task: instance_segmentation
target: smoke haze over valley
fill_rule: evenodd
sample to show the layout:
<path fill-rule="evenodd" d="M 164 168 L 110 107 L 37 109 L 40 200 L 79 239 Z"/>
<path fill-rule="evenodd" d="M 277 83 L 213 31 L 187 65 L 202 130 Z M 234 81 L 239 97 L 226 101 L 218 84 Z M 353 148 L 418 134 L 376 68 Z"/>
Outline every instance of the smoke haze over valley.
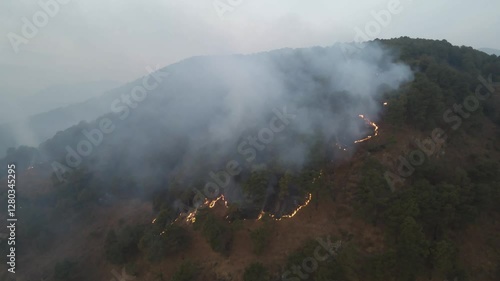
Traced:
<path fill-rule="evenodd" d="M 112 114 L 71 128 L 42 144 L 40 148 L 42 162 L 53 162 L 57 177 L 61 180 L 64 173 L 84 165 L 89 169 L 109 175 L 128 174 L 135 182 L 159 180 L 160 185 L 175 179 L 195 185 L 194 179 L 205 177 L 211 172 L 223 168 L 227 161 L 235 159 L 250 167 L 260 162 L 277 161 L 286 167 L 298 169 L 311 160 L 310 150 L 317 142 L 334 143 L 350 146 L 370 132 L 360 114 L 376 120 L 382 107 L 382 92 L 396 91 L 403 83 L 411 81 L 413 75 L 408 66 L 396 62 L 391 51 L 374 42 L 361 46 L 359 53 L 346 58 L 340 45 L 324 48 L 300 49 L 286 49 L 253 55 L 241 56 L 195 57 L 159 70 L 108 94 L 109 98 L 99 101 L 104 104 L 108 103 Z M 110 118 L 114 132 L 99 132 L 101 120 Z M 151 84 L 152 90 L 145 89 L 145 84 Z"/>
<path fill-rule="evenodd" d="M 138 1 L 4 0 L 0 5 L 0 136 L 0 236 L 1 253 L 0 280 L 241 281 L 424 281 L 500 281 L 500 112 L 499 1 L 487 0 L 481 2 L 444 0 L 437 2 L 403 0 L 319 1 L 280 0 Z"/>

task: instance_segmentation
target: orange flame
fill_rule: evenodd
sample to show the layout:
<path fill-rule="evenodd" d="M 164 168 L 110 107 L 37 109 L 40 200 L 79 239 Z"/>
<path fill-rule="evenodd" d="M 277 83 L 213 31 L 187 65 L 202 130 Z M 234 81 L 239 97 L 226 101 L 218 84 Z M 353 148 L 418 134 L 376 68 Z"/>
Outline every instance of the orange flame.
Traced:
<path fill-rule="evenodd" d="M 228 203 L 225 198 L 224 195 L 222 195 L 220 196 L 214 200 L 212 201 L 208 204 L 209 208 L 213 208 L 218 201 L 221 200 L 224 202 L 226 208 L 228 208 Z M 207 200 L 206 200 L 205 204 L 209 201 Z"/>
<path fill-rule="evenodd" d="M 378 129 L 379 129 L 378 125 L 367 118 L 363 115 L 360 114 L 359 117 L 363 119 L 366 123 L 374 128 L 374 135 L 367 136 L 367 137 L 356 141 L 353 143 L 360 143 L 368 140 L 378 135 Z"/>
<path fill-rule="evenodd" d="M 303 208 L 307 206 L 310 202 L 312 198 L 312 194 L 310 194 L 309 193 L 308 198 L 303 205 L 298 206 L 298 208 L 292 212 L 293 213 L 289 215 L 285 215 L 279 218 L 278 218 L 274 215 L 273 214 L 269 214 L 273 219 L 279 221 L 283 219 L 284 218 L 292 218 Z"/>
<path fill-rule="evenodd" d="M 300 210 L 308 205 L 312 199 L 312 194 L 309 194 L 307 199 L 304 204 L 297 207 L 291 214 L 282 216 L 283 217 L 277 218 L 274 214 L 269 214 L 269 216 L 278 221 L 284 218 L 291 218 L 295 216 Z M 173 224 L 180 220 L 183 216 L 185 218 L 185 222 L 191 223 L 195 223 L 196 219 L 196 215 L 198 212 L 198 208 L 193 211 L 186 214 L 182 213 L 170 224 Z M 221 199 L 224 203 L 225 207 L 228 208 L 228 203 L 223 194 L 217 198 L 211 201 L 206 199 L 202 206 L 207 206 L 210 208 L 214 208 L 216 203 Z M 261 220 L 266 213 L 262 210 L 257 219 L 257 220 Z M 323 171 L 321 169 L 318 179 L 322 176 Z M 163 235 L 166 231 L 162 231 L 159 235 Z M 156 217 L 152 222 L 154 224 L 156 221 Z M 313 183 L 317 179 L 313 178 Z"/>
<path fill-rule="evenodd" d="M 266 212 L 262 211 L 261 212 L 258 217 L 257 220 L 261 220 L 265 213 Z"/>

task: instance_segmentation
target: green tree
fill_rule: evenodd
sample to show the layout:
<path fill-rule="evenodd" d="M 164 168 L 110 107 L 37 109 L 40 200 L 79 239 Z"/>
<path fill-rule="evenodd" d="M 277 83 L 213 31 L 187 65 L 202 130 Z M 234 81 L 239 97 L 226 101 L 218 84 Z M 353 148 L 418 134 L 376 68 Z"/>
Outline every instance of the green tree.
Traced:
<path fill-rule="evenodd" d="M 398 93 L 398 95 L 390 99 L 387 106 L 386 119 L 392 124 L 396 126 L 400 127 L 406 123 L 407 119 L 407 108 L 408 98 L 406 93 Z"/>
<path fill-rule="evenodd" d="M 455 267 L 457 250 L 455 245 L 452 241 L 448 240 L 444 240 L 437 242 L 431 250 L 431 255 L 432 265 L 434 270 L 439 278 L 445 278 L 453 269 Z"/>
<path fill-rule="evenodd" d="M 153 262 L 157 262 L 168 256 L 172 256 L 188 248 L 191 240 L 189 235 L 185 229 L 176 225 L 170 225 L 162 230 L 158 230 L 155 226 L 147 230 L 139 241 L 139 247 L 142 252 L 146 253 L 147 259 Z"/>
<path fill-rule="evenodd" d="M 191 261 L 187 261 L 183 263 L 182 263 L 175 273 L 173 275 L 171 279 L 171 281 L 193 281 L 197 280 L 200 270 L 199 266 L 195 263 Z"/>
<path fill-rule="evenodd" d="M 268 247 L 272 233 L 271 234 L 270 225 L 266 222 L 264 222 L 264 225 L 252 231 L 251 230 L 250 236 L 253 243 L 253 249 L 254 253 L 258 255 L 262 254 L 267 247 Z"/>
<path fill-rule="evenodd" d="M 412 217 L 406 217 L 403 222 L 400 229 L 401 231 L 397 243 L 397 254 L 400 280 L 414 280 L 425 268 L 425 263 L 429 253 L 429 244 L 425 237 L 421 227 Z"/>
<path fill-rule="evenodd" d="M 263 264 L 259 263 L 252 263 L 246 268 L 244 272 L 243 279 L 245 281 L 269 281 L 270 279 L 269 273 L 267 269 Z"/>
<path fill-rule="evenodd" d="M 269 180 L 271 175 L 269 171 L 256 171 L 252 172 L 249 178 L 243 185 L 243 191 L 254 200 L 254 203 L 258 206 L 263 206 L 266 195 Z"/>
<path fill-rule="evenodd" d="M 363 173 L 356 196 L 358 208 L 362 214 L 364 218 L 373 223 L 376 224 L 380 216 L 387 206 L 387 202 L 392 194 L 390 189 L 384 176 L 384 169 L 378 161 L 374 159 L 369 159 L 363 168 Z"/>
<path fill-rule="evenodd" d="M 201 231 L 202 234 L 210 245 L 213 250 L 217 252 L 221 253 L 228 256 L 232 245 L 233 237 L 233 232 L 231 228 L 227 223 L 227 222 L 216 217 L 212 214 L 206 210 L 202 210 L 196 215 L 196 220 L 194 224 L 194 228 Z"/>
<path fill-rule="evenodd" d="M 105 249 L 106 258 L 111 262 L 115 264 L 124 264 L 128 261 L 132 260 L 139 252 L 138 244 L 143 233 L 144 226 L 140 225 L 135 227 L 127 226 L 125 227 L 117 233 L 112 228 L 108 233 L 105 240 L 104 251 Z"/>
<path fill-rule="evenodd" d="M 279 195 L 278 193 L 279 200 L 282 200 L 289 196 L 289 186 L 292 182 L 292 175 L 288 172 L 287 172 L 280 178 L 279 183 Z"/>

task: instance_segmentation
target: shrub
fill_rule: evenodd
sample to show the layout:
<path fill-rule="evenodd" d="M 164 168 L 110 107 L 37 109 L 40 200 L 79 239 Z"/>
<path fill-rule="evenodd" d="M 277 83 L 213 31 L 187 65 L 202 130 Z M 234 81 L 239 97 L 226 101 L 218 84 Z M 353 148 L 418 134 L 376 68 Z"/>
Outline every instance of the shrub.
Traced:
<path fill-rule="evenodd" d="M 138 244 L 143 231 L 143 227 L 139 226 L 133 227 L 127 226 L 117 234 L 114 230 L 110 230 L 106 236 L 104 248 L 106 257 L 111 263 L 118 264 L 123 264 L 135 257 L 138 252 Z"/>
<path fill-rule="evenodd" d="M 139 243 L 139 248 L 146 253 L 148 260 L 155 262 L 161 260 L 169 255 L 174 255 L 187 248 L 188 248 L 190 241 L 190 237 L 185 229 L 176 225 L 170 225 L 164 230 L 159 230 L 155 227 L 150 228 L 141 239 Z"/>
<path fill-rule="evenodd" d="M 266 281 L 270 280 L 268 270 L 260 263 L 252 263 L 246 268 L 243 276 L 243 280 L 246 281 Z"/>
<path fill-rule="evenodd" d="M 268 224 L 264 224 L 262 227 L 258 228 L 253 231 L 251 231 L 250 236 L 252 240 L 253 244 L 253 250 L 255 254 L 259 255 L 263 253 L 265 249 L 269 244 L 271 232 Z"/>
<path fill-rule="evenodd" d="M 173 275 L 171 279 L 171 281 L 192 281 L 196 280 L 199 274 L 200 269 L 197 264 L 194 263 L 190 261 L 186 261 L 181 265 Z"/>
<path fill-rule="evenodd" d="M 208 242 L 213 250 L 223 254 L 228 255 L 231 248 L 233 237 L 233 233 L 231 227 L 228 226 L 226 222 L 222 220 L 217 218 L 212 214 L 208 213 L 206 210 L 202 210 L 197 216 L 194 228 L 201 231 L 202 234 Z"/>

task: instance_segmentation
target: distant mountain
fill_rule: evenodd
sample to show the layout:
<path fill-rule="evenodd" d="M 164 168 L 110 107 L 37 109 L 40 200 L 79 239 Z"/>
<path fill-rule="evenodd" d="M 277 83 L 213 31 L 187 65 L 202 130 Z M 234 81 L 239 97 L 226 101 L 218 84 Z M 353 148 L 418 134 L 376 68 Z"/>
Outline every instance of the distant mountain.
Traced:
<path fill-rule="evenodd" d="M 36 94 L 25 98 L 23 104 L 28 112 L 32 112 L 32 115 L 49 111 L 58 108 L 85 101 L 103 94 L 103 93 L 121 85 L 122 83 L 115 81 L 94 81 L 82 83 L 74 84 L 54 85 L 42 90 Z"/>
<path fill-rule="evenodd" d="M 499 49 L 487 48 L 480 48 L 479 50 L 488 54 L 493 55 L 500 56 L 500 51 Z"/>
<path fill-rule="evenodd" d="M 5 156 L 6 150 L 11 147 L 16 147 L 20 145 L 27 145 L 35 147 L 53 137 L 59 132 L 76 125 L 83 121 L 90 122 L 105 114 L 110 113 L 112 102 L 124 94 L 130 94 L 134 87 L 142 84 L 142 78 L 109 91 L 101 95 L 96 90 L 112 86 L 114 82 L 98 82 L 77 86 L 72 90 L 70 86 L 55 86 L 41 92 L 39 96 L 47 97 L 45 101 L 39 101 L 35 96 L 32 102 L 49 103 L 55 103 L 59 105 L 66 105 L 43 113 L 37 114 L 25 120 L 20 120 L 14 123 L 0 124 L 0 158 Z M 166 67 L 163 71 L 175 72 L 180 69 L 188 68 L 192 72 L 210 67 L 217 58 L 194 57 Z M 470 65 L 462 61 L 461 52 L 478 52 L 470 48 L 453 48 L 451 44 L 445 42 L 446 47 L 451 49 L 449 58 L 441 58 L 450 60 L 453 66 L 459 69 L 464 69 Z M 170 92 L 186 92 L 186 86 L 197 80 L 183 77 L 183 81 L 167 86 Z M 72 99 L 77 97 L 84 89 L 88 90 L 89 95 L 94 95 L 95 97 L 86 101 L 67 105 Z M 271 54 L 289 55 L 294 50 L 288 49 L 272 51 Z M 405 40 L 412 40 L 404 38 L 400 40 L 384 42 L 395 47 Z M 404 58 L 412 54 L 404 49 L 400 56 Z M 494 65 L 489 65 L 485 71 L 495 73 Z M 197 83 L 210 75 L 205 73 L 198 78 Z M 191 91 L 201 92 L 194 83 L 193 87 L 197 88 Z M 153 92 L 164 92 L 166 89 L 157 89 Z M 437 52 L 435 49 L 428 52 Z M 65 94 L 72 91 L 71 95 Z M 263 58 L 256 56 L 259 60 Z M 219 67 L 225 71 L 224 67 Z M 233 86 L 224 86 L 230 88 Z"/>
<path fill-rule="evenodd" d="M 53 85 L 41 90 L 34 94 L 27 96 L 18 96 L 8 95 L 2 98 L 2 102 L 0 105 L 0 124 L 9 123 L 13 121 L 19 121 L 19 119 L 25 119 L 36 114 L 47 112 L 58 108 L 85 101 L 98 96 L 111 89 L 118 87 L 122 83 L 115 81 L 92 81 L 73 84 L 65 84 Z"/>
<path fill-rule="evenodd" d="M 114 101 L 126 93 L 130 94 L 134 85 L 141 85 L 142 78 L 135 81 L 125 84 L 114 81 L 100 81 L 69 85 L 56 85 L 48 88 L 29 98 L 26 98 L 23 104 L 23 108 L 12 109 L 12 105 L 7 101 L 0 104 L 0 158 L 4 157 L 8 148 L 17 147 L 23 145 L 35 147 L 52 137 L 58 132 L 76 125 L 83 121 L 90 121 L 94 120 L 98 117 L 111 112 L 111 106 Z M 29 117 L 6 122 L 2 115 L 8 115 L 8 112 L 14 112 L 21 111 L 18 115 L 23 116 L 29 115 Z M 30 108 L 39 108 L 49 109 L 44 112 L 31 115 L 24 112 L 30 112 Z M 172 67 L 180 63 L 174 63 L 166 68 Z"/>
<path fill-rule="evenodd" d="M 63 130 L 77 124 L 82 121 L 90 121 L 101 115 L 110 111 L 110 106 L 111 102 L 114 98 L 113 91 L 109 90 L 118 86 L 118 82 L 112 81 L 100 81 L 71 85 L 59 85 L 50 87 L 41 91 L 37 94 L 24 99 L 21 103 L 23 109 L 7 108 L 13 104 L 4 103 L 0 107 L 0 112 L 4 113 L 8 112 L 23 111 L 15 115 L 21 116 L 25 114 L 29 116 L 31 112 L 41 112 L 26 118 L 15 118 L 14 122 L 0 122 L 0 157 L 5 156 L 6 149 L 22 145 L 37 146 L 42 142 L 55 135 L 58 131 Z"/>
<path fill-rule="evenodd" d="M 408 66 L 393 61 L 391 51 L 374 43 L 367 45 L 360 53 L 347 60 L 340 46 L 299 49 L 285 49 L 249 55 L 195 57 L 163 68 L 147 79 L 141 78 L 84 104 L 74 105 L 44 114 L 30 121 L 28 130 L 22 132 L 34 132 L 38 140 L 54 136 L 40 145 L 39 150 L 44 162 L 60 161 L 63 165 L 78 166 L 66 163 L 68 151 L 88 151 L 87 156 L 75 160 L 109 175 L 137 174 L 139 178 L 151 178 L 157 180 L 186 169 L 192 169 L 184 180 L 188 181 L 196 175 L 204 174 L 210 167 L 224 166 L 223 159 L 241 159 L 245 162 L 252 162 L 255 157 L 255 165 L 271 158 L 284 159 L 289 167 L 298 166 L 309 160 L 309 147 L 318 139 L 336 139 L 337 143 L 351 144 L 369 134 L 372 129 L 358 115 L 376 116 L 381 107 L 381 102 L 374 99 L 382 92 L 397 89 L 401 83 L 411 80 L 412 74 Z M 256 135 L 275 138 L 272 130 L 278 132 L 273 148 L 273 153 L 257 155 L 252 147 L 247 148 L 246 139 Z M 56 134 L 53 129 L 66 126 L 72 121 L 74 126 Z M 299 136 L 309 136 L 300 143 L 287 143 Z M 114 133 L 100 133 L 101 126 L 108 127 Z M 102 125 L 102 120 L 108 120 L 108 125 Z M 291 125 L 291 119 L 298 119 L 295 123 Z M 129 99 L 136 95 L 135 102 Z"/>

